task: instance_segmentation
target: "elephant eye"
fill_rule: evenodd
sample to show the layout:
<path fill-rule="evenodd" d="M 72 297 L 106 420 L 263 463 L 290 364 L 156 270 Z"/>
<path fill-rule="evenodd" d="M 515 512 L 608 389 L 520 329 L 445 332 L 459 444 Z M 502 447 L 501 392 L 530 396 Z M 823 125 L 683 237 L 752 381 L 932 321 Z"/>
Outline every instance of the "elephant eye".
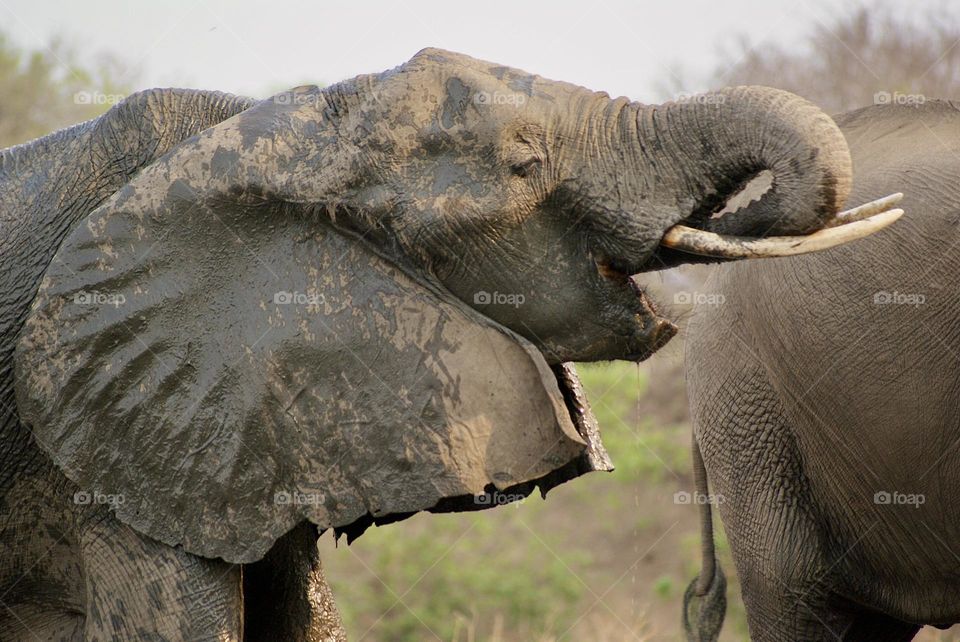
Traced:
<path fill-rule="evenodd" d="M 534 156 L 519 162 L 511 163 L 510 170 L 513 175 L 520 177 L 527 177 L 537 169 L 541 162 L 538 157 Z"/>

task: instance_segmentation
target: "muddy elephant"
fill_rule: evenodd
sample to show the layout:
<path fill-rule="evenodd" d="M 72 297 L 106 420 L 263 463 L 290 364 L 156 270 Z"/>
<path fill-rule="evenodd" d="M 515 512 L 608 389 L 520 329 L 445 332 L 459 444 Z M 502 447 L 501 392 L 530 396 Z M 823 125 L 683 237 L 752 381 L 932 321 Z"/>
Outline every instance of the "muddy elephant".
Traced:
<path fill-rule="evenodd" d="M 954 103 L 929 100 L 918 106 L 883 105 L 864 108 L 836 117 L 851 149 L 855 176 L 850 202 L 856 204 L 878 191 L 904 191 L 902 221 L 874 236 L 821 254 L 776 259 L 759 265 L 729 263 L 717 267 L 705 289 L 726 299 L 721 305 L 698 306 L 689 327 L 686 366 L 695 439 L 709 485 L 735 558 L 752 639 L 767 641 L 856 640 L 895 641 L 912 639 L 922 624 L 946 627 L 960 620 L 960 480 L 958 406 L 960 219 L 960 114 Z M 707 577 L 713 576 L 712 541 L 705 539 Z M 710 503 L 703 507 L 709 532 Z"/>
<path fill-rule="evenodd" d="M 312 640 L 343 637 L 314 545 L 319 532 L 332 528 L 353 538 L 368 527 L 422 511 L 468 510 L 501 503 L 494 493 L 516 498 L 609 465 L 569 360 L 645 359 L 676 332 L 629 276 L 679 261 L 699 242 L 697 229 L 744 235 L 807 233 L 831 221 L 850 186 L 849 153 L 832 120 L 792 94 L 761 88 L 728 89 L 707 103 L 646 106 L 448 52 L 425 49 L 401 67 L 322 88 L 305 86 L 259 101 L 209 91 L 153 90 L 133 95 L 100 118 L 2 152 L 0 159 L 0 294 L 0 427 L 0 635 L 1 639 Z M 778 188 L 741 215 L 714 220 L 710 215 L 727 194 L 762 168 L 775 172 Z"/>

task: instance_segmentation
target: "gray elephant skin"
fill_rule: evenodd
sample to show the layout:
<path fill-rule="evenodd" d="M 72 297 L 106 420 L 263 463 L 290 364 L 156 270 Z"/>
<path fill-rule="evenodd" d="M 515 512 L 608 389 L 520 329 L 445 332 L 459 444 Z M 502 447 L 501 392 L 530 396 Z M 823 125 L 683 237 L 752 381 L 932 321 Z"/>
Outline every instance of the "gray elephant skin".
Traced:
<path fill-rule="evenodd" d="M 809 103 L 784 92 L 760 88 L 727 89 L 709 104 L 646 106 L 440 50 L 424 50 L 401 67 L 322 88 L 305 86 L 259 101 L 207 91 L 153 90 L 133 95 L 101 117 L 0 154 L 0 428 L 0 640 L 341 640 L 343 635 L 315 548 L 318 533 L 331 528 L 355 538 L 370 524 L 394 521 L 421 510 L 468 510 L 493 505 L 492 493 L 519 497 L 609 465 L 569 360 L 645 359 L 676 332 L 628 275 L 683 261 L 682 253 L 657 248 L 665 231 L 677 223 L 734 234 L 805 233 L 831 220 L 850 188 L 849 154 L 833 122 Z M 719 203 L 762 168 L 775 172 L 779 188 L 735 217 L 711 218 Z"/>
<path fill-rule="evenodd" d="M 765 641 L 852 640 L 911 640 L 923 624 L 945 627 L 960 621 L 960 479 L 957 389 L 960 346 L 957 312 L 960 254 L 960 112 L 954 103 L 930 100 L 919 106 L 872 106 L 836 117 L 849 144 L 855 173 L 850 205 L 876 194 L 903 191 L 904 218 L 896 225 L 869 238 L 818 254 L 777 259 L 758 265 L 731 263 L 718 266 L 705 290 L 725 296 L 723 305 L 698 307 L 689 327 L 686 367 L 695 436 L 719 510 L 735 560 L 752 639 Z M 713 566 L 708 538 L 706 566 Z"/>

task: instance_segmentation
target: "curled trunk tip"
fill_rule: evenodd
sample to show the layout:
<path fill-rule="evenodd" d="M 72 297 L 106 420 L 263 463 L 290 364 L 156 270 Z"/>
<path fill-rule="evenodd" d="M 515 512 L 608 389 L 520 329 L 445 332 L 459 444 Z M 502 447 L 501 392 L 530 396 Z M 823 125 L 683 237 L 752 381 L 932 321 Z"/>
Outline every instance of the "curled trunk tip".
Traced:
<path fill-rule="evenodd" d="M 840 130 L 830 117 L 809 101 L 782 90 L 757 85 L 731 88 L 640 111 L 638 122 L 641 136 L 655 138 L 683 176 L 682 187 L 687 192 L 677 197 L 677 201 L 694 196 L 685 222 L 690 226 L 719 233 L 754 237 L 805 234 L 829 224 L 846 201 L 852 184 L 852 167 L 848 147 Z M 772 174 L 771 188 L 759 198 L 738 211 L 716 216 L 728 199 L 764 169 Z"/>

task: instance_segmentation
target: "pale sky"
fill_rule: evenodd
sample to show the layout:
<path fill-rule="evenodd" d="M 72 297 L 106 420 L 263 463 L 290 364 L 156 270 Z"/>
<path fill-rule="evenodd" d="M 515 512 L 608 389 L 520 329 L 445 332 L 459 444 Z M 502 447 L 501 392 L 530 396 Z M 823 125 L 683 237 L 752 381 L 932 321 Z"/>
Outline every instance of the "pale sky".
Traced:
<path fill-rule="evenodd" d="M 684 92 L 706 89 L 696 81 L 717 65 L 719 48 L 732 49 L 741 34 L 753 45 L 765 42 L 794 43 L 817 22 L 832 24 L 831 14 L 852 10 L 851 0 L 672 0 L 490 1 L 346 0 L 330 1 L 174 0 L 0 0 L 0 25 L 18 44 L 33 48 L 43 47 L 56 35 L 63 36 L 86 52 L 110 52 L 140 71 L 140 87 L 181 86 L 214 89 L 259 96 L 304 83 L 329 84 L 345 78 L 395 67 L 427 45 L 444 48 L 610 93 L 650 102 L 664 98 L 657 90 L 676 66 L 685 70 Z"/>

